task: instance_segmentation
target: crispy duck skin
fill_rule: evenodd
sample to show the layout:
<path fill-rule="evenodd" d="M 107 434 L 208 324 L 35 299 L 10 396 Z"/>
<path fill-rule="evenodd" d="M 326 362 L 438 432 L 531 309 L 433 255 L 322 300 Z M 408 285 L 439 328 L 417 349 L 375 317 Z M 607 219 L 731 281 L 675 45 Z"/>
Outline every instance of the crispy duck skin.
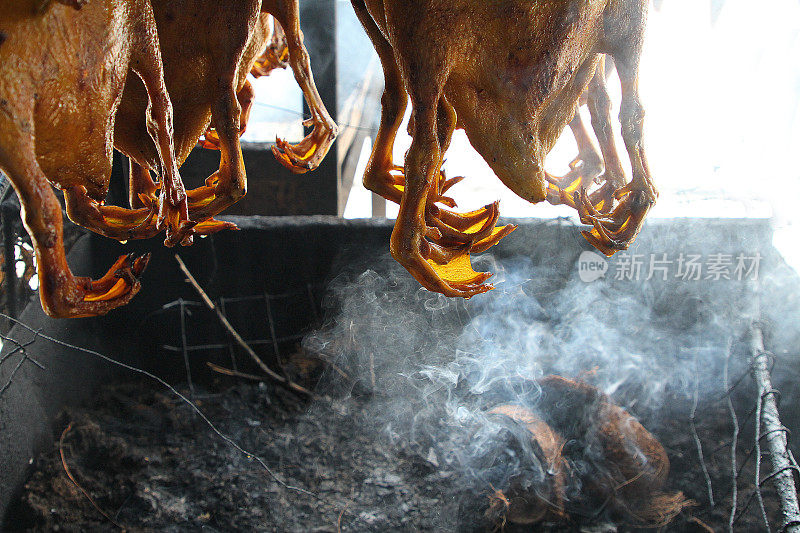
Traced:
<path fill-rule="evenodd" d="M 300 29 L 298 0 L 231 0 L 222 8 L 217 0 L 152 0 L 164 61 L 165 79 L 173 104 L 175 116 L 175 143 L 178 162 L 182 163 L 200 140 L 201 146 L 220 150 L 220 167 L 206 181 L 205 185 L 187 192 L 189 218 L 196 223 L 195 233 L 209 233 L 233 226 L 210 218 L 239 200 L 246 193 L 246 178 L 239 137 L 245 131 L 254 95 L 253 88 L 247 80 L 248 73 L 258 76 L 268 73 L 271 54 L 277 54 L 277 61 L 285 61 L 291 67 L 309 105 L 312 117 L 308 123 L 314 130 L 295 147 L 279 139 L 273 150 L 280 163 L 297 173 L 304 173 L 317 167 L 326 154 L 338 131 L 323 104 L 315 86 L 308 56 Z M 139 117 L 148 104 L 144 88 L 138 79 L 129 79 L 117 114 L 115 147 L 131 158 L 130 204 L 133 209 L 145 209 L 155 204 L 157 187 L 149 172 L 158 169 L 155 146 L 143 135 L 148 125 Z"/>
<path fill-rule="evenodd" d="M 244 130 L 254 92 L 245 78 L 255 64 L 254 75 L 265 75 L 271 52 L 292 68 L 312 111 L 313 131 L 296 146 L 280 141 L 274 150 L 281 163 L 300 174 L 318 166 L 338 132 L 317 94 L 299 27 L 298 0 L 239 0 L 227 3 L 224 10 L 210 0 L 134 0 L 27 0 L 0 5 L 0 167 L 10 176 L 24 208 L 25 222 L 36 249 L 42 306 L 54 318 L 101 315 L 128 302 L 141 289 L 138 279 L 149 258 L 122 256 L 100 280 L 74 277 L 67 266 L 63 247 L 61 209 L 50 185 L 63 189 L 68 215 L 74 222 L 116 240 L 148 238 L 166 229 L 165 245 L 192 244 L 194 236 L 213 233 L 236 225 L 211 218 L 242 196 L 246 187 L 239 136 Z M 205 186 L 186 192 L 177 169 L 205 131 L 207 146 L 221 149 L 220 169 L 207 179 Z M 130 209 L 103 205 L 109 184 L 112 145 L 131 157 Z M 150 171 L 158 171 L 160 180 L 154 181 Z"/>
<path fill-rule="evenodd" d="M 126 79 L 138 77 L 146 89 L 141 121 L 150 125 L 144 133 L 154 146 L 154 158 L 163 174 L 164 192 L 159 199 L 159 229 L 166 229 L 169 239 L 187 232 L 192 225 L 187 216 L 185 192 L 178 171 L 172 141 L 172 109 L 163 78 L 163 70 L 152 10 L 148 0 L 105 0 L 48 2 L 22 0 L 0 3 L 0 167 L 8 175 L 21 201 L 24 226 L 32 238 L 38 269 L 40 299 L 44 310 L 53 317 L 98 316 L 127 303 L 140 289 L 138 278 L 147 264 L 148 257 L 121 256 L 106 274 L 97 280 L 74 276 L 67 264 L 63 244 L 62 210 L 52 186 L 62 189 L 67 197 L 74 194 L 89 199 L 95 207 L 87 216 L 102 216 L 111 173 L 114 112 L 120 101 Z M 67 206 L 70 219 L 76 214 Z"/>
<path fill-rule="evenodd" d="M 643 109 L 638 98 L 637 78 L 647 7 L 647 0 L 599 0 L 594 2 L 505 0 L 350 0 L 381 59 L 385 77 L 381 124 L 364 177 L 365 187 L 401 205 L 390 246 L 393 255 L 425 288 L 451 296 L 469 297 L 491 289 L 485 282 L 489 275 L 472 270 L 468 254 L 484 250 L 512 231 L 512 227 L 493 228 L 498 206 L 494 203 L 465 216 L 450 210 L 456 202 L 440 193 L 450 185 L 440 170 L 454 129 L 463 128 L 472 144 L 504 184 L 521 197 L 535 204 L 548 198 L 549 183 L 543 160 L 574 115 L 582 94 L 589 88 L 603 53 L 613 57 L 622 85 L 621 128 L 633 169 L 632 181 L 623 185 L 624 176 L 615 176 L 600 194 L 589 194 L 583 189 L 564 191 L 584 221 L 593 227 L 583 235 L 607 255 L 632 243 L 657 195 L 650 176 L 642 144 Z M 402 169 L 392 162 L 393 143 L 409 99 L 413 108 L 409 131 L 413 140 Z M 556 181 L 549 196 L 563 197 Z M 601 112 L 599 97 L 591 99 Z"/>

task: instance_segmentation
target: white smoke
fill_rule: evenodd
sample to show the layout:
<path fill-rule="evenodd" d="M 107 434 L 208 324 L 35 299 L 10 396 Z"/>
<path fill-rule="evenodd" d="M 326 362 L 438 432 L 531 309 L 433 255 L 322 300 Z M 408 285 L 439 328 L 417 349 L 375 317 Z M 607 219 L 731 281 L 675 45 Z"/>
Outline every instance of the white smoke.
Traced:
<path fill-rule="evenodd" d="M 352 268 L 332 281 L 326 303 L 330 315 L 326 326 L 304 339 L 306 350 L 323 353 L 353 378 L 356 388 L 373 392 L 362 413 L 366 430 L 393 446 L 402 447 L 464 475 L 476 491 L 504 485 L 513 475 L 537 484 L 545 475 L 534 454 L 525 451 L 526 439 L 507 424 L 487 414 L 492 407 L 509 402 L 535 409 L 541 394 L 536 380 L 550 373 L 583 380 L 603 391 L 647 424 L 658 424 L 675 398 L 689 399 L 697 386 L 702 398 L 720 397 L 725 391 L 721 376 L 727 354 L 757 318 L 772 319 L 774 350 L 796 341 L 797 332 L 775 324 L 797 321 L 800 303 L 786 294 L 797 294 L 797 281 L 773 254 L 763 262 L 760 280 L 689 281 L 673 278 L 632 281 L 615 279 L 616 259 L 612 259 L 606 276 L 589 283 L 581 281 L 577 267 L 581 249 L 573 244 L 548 255 L 553 246 L 539 238 L 535 229 L 531 239 L 522 232 L 516 237 L 513 256 L 498 259 L 485 255 L 481 267 L 496 273 L 497 289 L 469 300 L 451 299 L 426 291 L 389 257 L 370 262 L 371 269 Z M 754 244 L 743 225 L 739 235 L 720 238 L 726 231 L 712 225 L 709 229 L 665 226 L 643 238 L 634 253 L 686 250 L 689 244 L 707 250 L 731 252 Z M 737 352 L 730 375 L 746 373 L 746 357 Z M 333 373 L 328 385 L 342 383 Z M 528 255 L 516 253 L 529 245 Z"/>

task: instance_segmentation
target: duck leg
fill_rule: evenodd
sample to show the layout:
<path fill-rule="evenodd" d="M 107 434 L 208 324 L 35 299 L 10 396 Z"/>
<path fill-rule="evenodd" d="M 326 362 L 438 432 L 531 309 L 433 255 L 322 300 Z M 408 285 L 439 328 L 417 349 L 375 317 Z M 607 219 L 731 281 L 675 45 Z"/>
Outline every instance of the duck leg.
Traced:
<path fill-rule="evenodd" d="M 238 133 L 240 138 L 245 133 L 249 119 L 255 95 L 253 87 L 249 80 L 245 80 L 243 87 L 236 93 L 236 97 L 241 109 L 239 121 L 239 126 Z M 202 148 L 220 150 L 220 139 L 212 125 L 211 124 L 198 143 Z"/>
<path fill-rule="evenodd" d="M 288 65 L 288 59 L 289 51 L 286 36 L 281 25 L 272 16 L 273 30 L 269 42 L 264 52 L 255 62 L 251 70 L 251 74 L 255 77 L 259 77 L 269 75 L 271 71 L 277 68 L 285 69 Z"/>
<path fill-rule="evenodd" d="M 138 257 L 129 255 L 121 256 L 103 277 L 97 280 L 73 275 L 67 263 L 63 242 L 63 222 L 61 206 L 50 184 L 37 163 L 32 135 L 27 139 L 19 138 L 13 154 L 0 149 L 0 163 L 10 179 L 19 197 L 22 207 L 22 219 L 31 238 L 36 255 L 40 297 L 43 308 L 50 316 L 58 318 L 70 318 L 102 315 L 129 302 L 141 288 L 139 277 L 149 261 L 149 254 Z"/>
<path fill-rule="evenodd" d="M 205 185 L 187 192 L 191 220 L 202 223 L 233 204 L 246 194 L 246 177 L 239 136 L 241 108 L 238 102 L 235 86 L 235 66 L 231 70 L 220 74 L 217 91 L 212 107 L 212 124 L 219 140 L 220 160 L 220 168 L 205 180 Z M 207 221 L 211 224 L 224 225 L 218 229 L 236 229 L 234 224 L 215 221 Z"/>
<path fill-rule="evenodd" d="M 401 125 L 408 101 L 401 74 L 396 62 L 393 50 L 375 23 L 362 0 L 353 0 L 352 4 L 359 19 L 364 27 L 378 54 L 384 73 L 385 84 L 381 102 L 382 109 L 380 125 L 363 178 L 365 188 L 392 202 L 400 204 L 404 193 L 406 180 L 404 167 L 393 164 L 393 153 L 394 141 Z M 446 208 L 456 208 L 456 202 L 446 194 L 452 186 L 461 181 L 464 177 L 446 178 L 440 163 L 438 172 L 426 197 L 426 220 L 431 227 L 436 227 L 449 242 L 459 242 L 463 244 L 474 240 L 475 234 L 491 221 L 492 227 L 499 216 L 498 204 L 494 203 L 469 213 L 459 213 Z M 449 145 L 456 122 L 455 111 L 442 95 L 437 106 L 437 135 L 443 154 Z"/>
<path fill-rule="evenodd" d="M 132 167 L 130 200 L 135 208 L 129 209 L 103 205 L 101 201 L 88 195 L 85 187 L 77 185 L 64 189 L 66 207 L 70 218 L 79 224 L 105 236 L 119 240 L 150 238 L 162 230 L 166 230 L 165 246 L 192 245 L 196 222 L 189 220 L 187 196 L 177 165 L 173 142 L 173 118 L 172 107 L 163 78 L 163 71 L 158 43 L 147 38 L 146 50 L 136 51 L 132 62 L 134 71 L 142 80 L 148 93 L 147 128 L 157 150 L 162 174 L 161 182 L 157 186 L 151 179 L 149 170 L 136 166 Z M 140 35 L 147 34 L 141 29 Z M 162 191 L 156 196 L 158 188 Z"/>
<path fill-rule="evenodd" d="M 328 113 L 315 86 L 308 53 L 303 43 L 303 36 L 299 23 L 299 0 L 263 0 L 262 11 L 272 15 L 284 31 L 288 50 L 288 60 L 298 84 L 303 93 L 312 116 L 304 122 L 304 126 L 313 128 L 310 134 L 294 146 L 281 139 L 277 139 L 272 151 L 279 162 L 293 172 L 301 174 L 317 168 L 327 153 L 338 133 L 338 128 Z"/>
<path fill-rule="evenodd" d="M 621 52 L 613 55 L 621 83 L 622 95 L 620 118 L 623 139 L 631 162 L 633 176 L 631 181 L 614 191 L 613 198 L 619 202 L 610 212 L 604 212 L 595 206 L 599 205 L 582 190 L 577 202 L 581 221 L 592 225 L 592 229 L 582 232 L 583 236 L 599 250 L 609 256 L 620 250 L 627 249 L 635 239 L 643 225 L 645 217 L 657 199 L 658 192 L 652 180 L 643 145 L 643 126 L 644 110 L 639 98 L 638 89 L 638 68 L 641 45 L 630 48 L 623 48 Z M 623 182 L 620 163 L 617 169 L 612 168 L 619 162 L 609 157 L 613 164 L 609 168 L 619 175 L 612 175 L 606 183 Z M 607 151 L 613 149 L 613 144 L 605 143 Z M 630 41 L 641 43 L 641 39 Z"/>
<path fill-rule="evenodd" d="M 582 188 L 590 186 L 594 179 L 603 172 L 603 160 L 594 145 L 578 108 L 575 113 L 569 125 L 578 146 L 578 155 L 570 164 L 570 169 L 565 175 L 558 177 L 545 174 L 548 181 L 547 201 L 554 205 L 565 204 L 575 207 L 572 197 L 573 193 Z"/>

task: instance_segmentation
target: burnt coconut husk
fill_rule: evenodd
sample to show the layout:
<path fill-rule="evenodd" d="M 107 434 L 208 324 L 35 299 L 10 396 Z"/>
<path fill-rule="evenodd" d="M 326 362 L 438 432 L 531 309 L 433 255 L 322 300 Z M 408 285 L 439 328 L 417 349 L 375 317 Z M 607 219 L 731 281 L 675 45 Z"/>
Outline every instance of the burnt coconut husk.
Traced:
<path fill-rule="evenodd" d="M 504 404 L 491 409 L 490 414 L 506 416 L 522 426 L 530 433 L 533 452 L 544 470 L 544 480 L 532 490 L 524 490 L 517 479 L 512 479 L 506 493 L 496 492 L 492 497 L 490 512 L 498 510 L 503 519 L 515 524 L 526 525 L 538 523 L 546 519 L 557 519 L 562 517 L 563 512 L 567 465 L 562 455 L 564 439 L 559 435 L 535 413 L 523 407 L 510 404 Z"/>
<path fill-rule="evenodd" d="M 556 472 L 545 491 L 548 495 L 542 499 L 542 493 L 517 494 L 513 482 L 507 494 L 508 506 L 506 520 L 521 524 L 532 524 L 548 518 L 567 518 L 571 514 L 593 516 L 606 509 L 618 518 L 635 527 L 658 527 L 668 524 L 685 508 L 693 504 L 680 492 L 664 491 L 669 471 L 669 459 L 661 443 L 624 409 L 614 404 L 608 396 L 593 386 L 552 374 L 537 381 L 543 393 L 535 411 L 515 405 L 502 405 L 493 409 L 492 413 L 503 414 L 529 430 L 536 449 L 541 450 L 552 472 Z M 563 513 L 553 510 L 564 509 Z"/>

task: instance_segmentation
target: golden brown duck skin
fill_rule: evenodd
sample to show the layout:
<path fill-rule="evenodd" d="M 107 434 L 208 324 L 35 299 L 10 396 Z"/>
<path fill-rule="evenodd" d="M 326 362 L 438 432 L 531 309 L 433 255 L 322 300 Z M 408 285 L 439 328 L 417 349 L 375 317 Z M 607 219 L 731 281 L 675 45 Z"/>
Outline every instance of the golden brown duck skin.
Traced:
<path fill-rule="evenodd" d="M 183 192 L 172 146 L 172 111 L 166 91 L 152 11 L 148 0 L 93 0 L 84 6 L 52 2 L 42 8 L 33 0 L 0 2 L 0 167 L 9 176 L 23 207 L 23 221 L 33 241 L 37 259 L 40 297 L 44 310 L 53 317 L 73 317 L 103 314 L 129 301 L 140 288 L 138 278 L 148 259 L 122 256 L 99 281 L 74 276 L 65 261 L 61 207 L 52 187 L 78 191 L 95 202 L 101 202 L 107 193 L 111 169 L 114 118 L 126 79 L 137 75 L 147 88 L 147 134 L 158 149 L 158 165 L 163 169 L 166 192 L 163 211 L 180 220 L 180 199 Z M 167 232 L 178 233 L 181 227 L 169 227 Z"/>
<path fill-rule="evenodd" d="M 153 8 L 163 57 L 165 81 L 173 104 L 176 154 L 181 165 L 211 122 L 212 107 L 231 93 L 236 94 L 244 85 L 251 66 L 265 44 L 270 34 L 268 15 L 260 13 L 260 0 L 230 1 L 225 9 L 219 9 L 219 3 L 209 0 L 152 0 Z M 147 105 L 147 95 L 144 87 L 138 79 L 130 79 L 126 84 L 122 102 L 116 118 L 116 147 L 137 163 L 153 171 L 159 171 L 155 148 L 147 138 L 145 121 L 141 117 L 142 111 Z"/>
<path fill-rule="evenodd" d="M 642 110 L 637 89 L 638 68 L 647 8 L 647 0 L 548 1 L 502 0 L 350 0 L 381 58 L 386 81 L 381 125 L 364 179 L 365 186 L 401 206 L 391 241 L 392 255 L 427 288 L 451 296 L 471 296 L 489 289 L 469 268 L 448 268 L 455 260 L 463 263 L 464 254 L 476 250 L 467 224 L 461 224 L 458 216 L 433 204 L 452 205 L 452 198 L 441 198 L 441 165 L 454 128 L 463 128 L 472 144 L 504 184 L 521 197 L 536 204 L 546 198 L 548 186 L 543 160 L 575 113 L 578 102 L 594 76 L 601 54 L 613 56 L 622 84 L 621 120 L 623 136 L 633 167 L 633 181 L 604 197 L 620 202 L 614 209 L 593 204 L 588 197 L 572 198 L 584 222 L 594 225 L 587 238 L 607 254 L 628 246 L 637 235 L 643 219 L 656 197 L 642 145 Z M 410 132 L 413 140 L 402 170 L 390 161 L 393 142 L 409 99 L 413 108 Z M 496 206 L 487 206 L 483 212 L 470 213 L 471 223 L 493 219 Z"/>
<path fill-rule="evenodd" d="M 220 230 L 215 221 L 203 222 L 241 198 L 246 193 L 246 178 L 239 137 L 244 131 L 254 95 L 252 87 L 246 78 L 251 71 L 257 76 L 268 72 L 260 62 L 254 70 L 254 65 L 269 44 L 279 41 L 272 30 L 271 16 L 277 21 L 276 29 L 285 39 L 288 60 L 312 113 L 313 132 L 296 146 L 279 140 L 273 151 L 283 165 L 298 173 L 316 168 L 326 154 L 337 133 L 337 128 L 327 112 L 314 85 L 308 54 L 302 42 L 298 0 L 229 0 L 221 10 L 218 0 L 152 0 L 164 59 L 166 83 L 174 106 L 175 124 L 175 143 L 178 161 L 182 163 L 204 133 L 203 147 L 220 149 L 220 169 L 207 179 L 206 185 L 188 193 L 190 218 L 199 224 L 196 230 L 208 225 Z M 147 127 L 140 116 L 147 103 L 146 94 L 139 80 L 131 79 L 126 86 L 116 123 L 115 146 L 132 159 L 131 207 L 142 207 L 154 201 L 156 186 L 149 171 L 157 171 L 154 146 L 143 134 Z"/>

